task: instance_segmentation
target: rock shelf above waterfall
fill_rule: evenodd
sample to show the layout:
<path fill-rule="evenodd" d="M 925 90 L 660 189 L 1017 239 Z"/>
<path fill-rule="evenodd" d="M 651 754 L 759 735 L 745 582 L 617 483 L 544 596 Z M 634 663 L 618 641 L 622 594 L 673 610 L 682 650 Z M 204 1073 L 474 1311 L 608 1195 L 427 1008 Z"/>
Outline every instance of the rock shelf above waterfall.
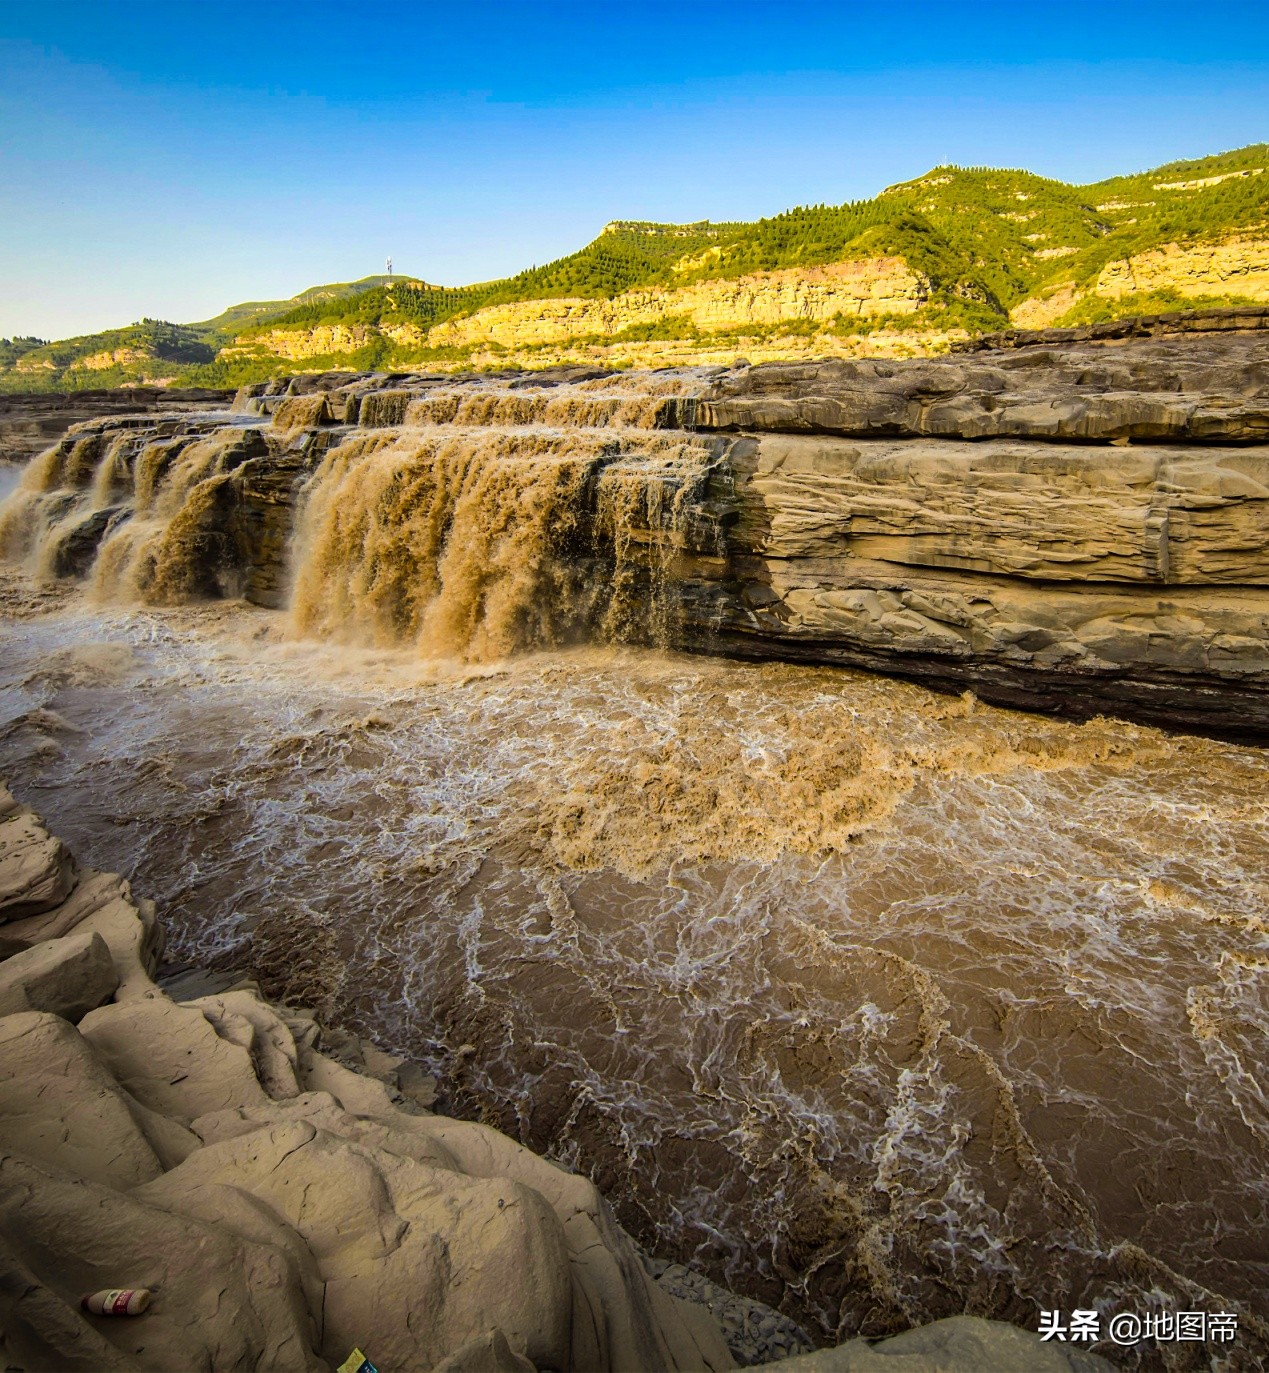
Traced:
<path fill-rule="evenodd" d="M 1005 704 L 1084 717 L 1104 713 L 1248 738 L 1269 736 L 1269 339 L 1259 330 L 1081 339 L 906 362 L 867 360 L 615 374 L 583 369 L 477 376 L 328 373 L 243 387 L 228 414 L 98 419 L 79 425 L 37 461 L 0 512 L 0 551 L 46 576 L 86 576 L 102 595 L 160 601 L 233 594 L 290 611 L 296 630 L 470 659 L 599 637 L 700 652 L 861 666 Z"/>

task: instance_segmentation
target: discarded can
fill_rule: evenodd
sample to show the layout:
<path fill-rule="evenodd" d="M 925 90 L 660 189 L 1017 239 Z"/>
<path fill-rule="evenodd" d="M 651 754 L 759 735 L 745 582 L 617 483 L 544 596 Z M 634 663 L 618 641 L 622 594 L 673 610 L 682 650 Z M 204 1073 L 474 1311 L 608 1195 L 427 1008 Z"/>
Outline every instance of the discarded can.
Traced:
<path fill-rule="evenodd" d="M 135 1289 L 108 1289 L 85 1295 L 81 1300 L 81 1308 L 90 1314 L 104 1316 L 136 1316 L 145 1311 L 149 1305 L 153 1294 L 150 1289 L 139 1288 Z"/>

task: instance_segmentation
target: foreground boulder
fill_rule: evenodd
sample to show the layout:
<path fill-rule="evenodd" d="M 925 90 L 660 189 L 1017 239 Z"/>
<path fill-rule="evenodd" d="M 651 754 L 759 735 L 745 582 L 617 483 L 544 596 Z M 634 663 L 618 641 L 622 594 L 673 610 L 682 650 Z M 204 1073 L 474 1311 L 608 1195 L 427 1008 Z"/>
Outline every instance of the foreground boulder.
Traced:
<path fill-rule="evenodd" d="M 657 1289 L 594 1188 L 482 1127 L 437 1121 L 380 1080 L 351 1070 L 317 1051 L 320 1029 L 310 1016 L 277 1010 L 246 987 L 180 1004 L 152 982 L 161 938 L 153 913 L 119 878 L 87 872 L 77 885 L 68 854 L 5 792 L 10 828 L 0 831 L 0 894 L 20 916 L 0 970 L 0 1258 L 0 1322 L 6 1366 L 13 1369 L 320 1369 L 336 1366 L 359 1344 L 392 1369 L 728 1369 L 734 1364 L 715 1324 Z M 153 1288 L 151 1309 L 131 1320 L 87 1316 L 77 1305 L 83 1292 L 122 1285 Z M 401 1062 L 371 1050 L 371 1061 L 389 1081 Z"/>
<path fill-rule="evenodd" d="M 325 1367 L 314 1351 L 316 1332 L 295 1267 L 284 1247 L 245 1239 L 227 1223 L 210 1224 L 151 1205 L 132 1194 L 45 1169 L 18 1154 L 0 1156 L 0 1232 L 4 1234 L 6 1281 L 0 1287 L 7 1366 L 34 1369 L 244 1370 L 258 1368 L 317 1370 Z M 121 1285 L 156 1290 L 155 1314 L 136 1319 L 87 1317 L 78 1313 L 80 1294 Z"/>
<path fill-rule="evenodd" d="M 163 1167 L 135 1117 L 135 1106 L 87 1042 L 65 1019 L 53 1014 L 12 1014 L 0 1017 L 0 1145 L 64 1173 L 123 1191 L 159 1176 Z"/>
<path fill-rule="evenodd" d="M 0 965 L 0 1016 L 26 1010 L 46 1011 L 76 1022 L 111 998 L 121 982 L 108 946 L 100 933 L 93 931 L 74 935 L 37 945 L 16 954 Z"/>
<path fill-rule="evenodd" d="M 541 1195 L 512 1181 L 476 1179 L 344 1139 L 302 1121 L 271 1126 L 195 1152 L 180 1167 L 137 1195 L 157 1197 L 178 1210 L 184 1187 L 218 1183 L 246 1190 L 299 1235 L 315 1258 L 324 1287 L 324 1357 L 338 1364 L 353 1346 L 373 1344 L 374 1356 L 386 1368 L 430 1368 L 495 1322 L 512 1347 L 541 1368 L 570 1368 L 571 1299 L 566 1245 L 558 1221 Z"/>
<path fill-rule="evenodd" d="M 45 912 L 59 905 L 70 895 L 76 881 L 73 860 L 60 840 L 50 835 L 38 817 L 27 808 L 19 806 L 7 789 L 0 787 L 0 921 L 11 921 Z"/>

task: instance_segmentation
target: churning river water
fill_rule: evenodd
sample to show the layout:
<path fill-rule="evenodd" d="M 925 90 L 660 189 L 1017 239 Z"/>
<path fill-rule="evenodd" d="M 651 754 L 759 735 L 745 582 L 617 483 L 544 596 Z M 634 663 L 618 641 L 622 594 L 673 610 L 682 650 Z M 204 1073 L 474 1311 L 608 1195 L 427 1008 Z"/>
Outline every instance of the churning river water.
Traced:
<path fill-rule="evenodd" d="M 177 958 L 251 972 L 267 991 L 431 1068 L 446 1111 L 484 1119 L 595 1180 L 642 1243 L 786 1310 L 825 1343 L 968 1311 L 1036 1327 L 1041 1309 L 1237 1311 L 1242 1326 L 1229 1369 L 1269 1359 L 1269 1104 L 1262 1074 L 1269 1057 L 1269 769 L 1264 751 L 1101 719 L 1072 725 L 843 670 L 737 663 L 612 644 L 543 650 L 585 611 L 603 641 L 653 609 L 684 496 L 708 457 L 698 437 L 656 429 L 665 401 L 701 383 L 687 374 L 590 382 L 541 395 L 487 385 L 365 398 L 360 419 L 311 473 L 291 550 L 291 605 L 273 612 L 235 600 L 179 606 L 206 583 L 201 561 L 259 414 L 150 435 L 135 425 L 84 434 L 37 460 L 0 513 L 0 773 L 90 865 L 123 872 L 160 905 Z M 610 585 L 586 587 L 553 556 L 588 490 L 616 562 Z M 51 579 L 75 530 L 93 526 L 101 543 L 82 589 Z M 321 397 L 285 401 L 269 420 L 274 447 L 299 432 Z M 1117 1358 L 1190 1368 L 1198 1350 L 1174 1344 Z"/>
<path fill-rule="evenodd" d="M 626 1225 L 652 1249 L 698 1263 L 732 1286 L 781 1305 L 826 1341 L 969 1309 L 1034 1325 L 1041 1306 L 1143 1307 L 1145 1294 L 1190 1309 L 1264 1310 L 1269 1107 L 1260 1081 L 1269 1035 L 1269 795 L 1262 752 L 1103 720 L 1075 726 L 840 670 L 747 665 L 614 647 L 532 655 L 475 670 L 291 638 L 282 616 L 238 603 L 174 610 L 104 607 L 74 594 L 39 603 L 23 581 L 10 581 L 0 680 L 0 764 L 11 783 L 91 865 L 125 872 L 161 905 L 178 956 L 251 968 L 272 994 L 306 1005 L 436 1070 L 447 1109 L 483 1118 L 598 1179 Z"/>

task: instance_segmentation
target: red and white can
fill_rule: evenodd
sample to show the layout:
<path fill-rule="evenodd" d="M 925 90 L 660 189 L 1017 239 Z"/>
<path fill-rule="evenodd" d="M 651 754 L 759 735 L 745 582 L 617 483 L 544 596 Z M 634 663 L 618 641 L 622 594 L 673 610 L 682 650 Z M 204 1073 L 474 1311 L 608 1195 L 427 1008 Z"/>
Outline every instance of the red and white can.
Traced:
<path fill-rule="evenodd" d="M 145 1311 L 149 1305 L 153 1294 L 150 1289 L 138 1288 L 134 1289 L 107 1289 L 82 1296 L 81 1308 L 90 1314 L 102 1316 L 135 1316 Z"/>

